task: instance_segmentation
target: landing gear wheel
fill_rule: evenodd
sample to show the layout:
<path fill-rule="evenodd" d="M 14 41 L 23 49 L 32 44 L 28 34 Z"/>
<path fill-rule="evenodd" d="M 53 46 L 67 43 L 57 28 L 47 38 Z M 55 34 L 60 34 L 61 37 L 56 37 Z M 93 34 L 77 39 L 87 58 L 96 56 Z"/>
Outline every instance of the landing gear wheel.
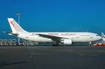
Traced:
<path fill-rule="evenodd" d="M 51 46 L 59 46 L 59 41 L 58 41 Z"/>

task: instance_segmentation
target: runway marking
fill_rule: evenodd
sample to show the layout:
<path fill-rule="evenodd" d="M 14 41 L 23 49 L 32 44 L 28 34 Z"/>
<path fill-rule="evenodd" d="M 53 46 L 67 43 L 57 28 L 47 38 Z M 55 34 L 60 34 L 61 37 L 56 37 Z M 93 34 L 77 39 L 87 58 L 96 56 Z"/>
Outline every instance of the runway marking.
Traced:
<path fill-rule="evenodd" d="M 36 69 L 34 61 L 33 62 L 33 57 L 31 53 L 29 48 L 26 48 L 29 50 L 27 50 L 29 53 L 31 61 L 33 65 L 34 69 Z"/>

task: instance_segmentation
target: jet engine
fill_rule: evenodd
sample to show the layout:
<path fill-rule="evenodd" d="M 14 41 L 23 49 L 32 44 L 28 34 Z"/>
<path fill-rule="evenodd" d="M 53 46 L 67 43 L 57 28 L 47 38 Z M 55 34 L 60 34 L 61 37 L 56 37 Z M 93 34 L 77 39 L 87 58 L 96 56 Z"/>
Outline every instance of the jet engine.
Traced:
<path fill-rule="evenodd" d="M 72 44 L 72 40 L 70 39 L 63 39 L 62 38 L 61 43 L 66 44 L 70 44 L 71 45 Z"/>

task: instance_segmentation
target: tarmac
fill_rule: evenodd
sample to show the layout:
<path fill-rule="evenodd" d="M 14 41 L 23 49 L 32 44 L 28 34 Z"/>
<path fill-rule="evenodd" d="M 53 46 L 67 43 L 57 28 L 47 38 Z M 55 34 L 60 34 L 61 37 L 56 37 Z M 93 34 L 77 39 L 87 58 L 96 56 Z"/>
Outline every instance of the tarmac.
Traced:
<path fill-rule="evenodd" d="M 0 46 L 0 69 L 105 69 L 105 47 L 88 46 L 60 46 L 56 47 L 48 46 Z"/>

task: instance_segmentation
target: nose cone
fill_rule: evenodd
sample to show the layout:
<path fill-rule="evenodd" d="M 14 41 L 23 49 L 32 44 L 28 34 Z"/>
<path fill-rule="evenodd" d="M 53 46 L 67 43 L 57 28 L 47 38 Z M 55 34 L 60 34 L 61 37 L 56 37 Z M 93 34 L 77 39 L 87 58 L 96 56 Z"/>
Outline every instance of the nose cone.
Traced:
<path fill-rule="evenodd" d="M 97 39 L 98 40 L 102 39 L 102 37 L 100 36 L 98 36 Z"/>

